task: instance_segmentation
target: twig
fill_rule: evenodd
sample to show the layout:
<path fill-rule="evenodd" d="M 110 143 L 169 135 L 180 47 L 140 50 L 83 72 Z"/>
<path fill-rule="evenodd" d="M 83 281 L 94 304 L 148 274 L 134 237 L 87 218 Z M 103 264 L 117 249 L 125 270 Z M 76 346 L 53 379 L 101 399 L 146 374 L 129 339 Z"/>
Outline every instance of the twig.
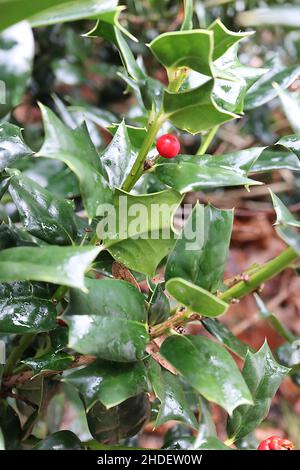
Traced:
<path fill-rule="evenodd" d="M 28 371 L 24 371 L 16 374 L 4 377 L 3 378 L 2 384 L 5 388 L 10 389 L 16 387 L 25 383 L 32 379 L 33 375 L 33 371 L 29 370 Z M 97 359 L 95 356 L 87 355 L 78 355 L 75 359 L 72 364 L 70 364 L 69 368 L 76 368 L 84 365 L 88 365 L 92 363 Z M 52 371 L 46 370 L 48 371 L 43 371 L 39 374 L 45 376 L 57 375 L 63 371 Z"/>

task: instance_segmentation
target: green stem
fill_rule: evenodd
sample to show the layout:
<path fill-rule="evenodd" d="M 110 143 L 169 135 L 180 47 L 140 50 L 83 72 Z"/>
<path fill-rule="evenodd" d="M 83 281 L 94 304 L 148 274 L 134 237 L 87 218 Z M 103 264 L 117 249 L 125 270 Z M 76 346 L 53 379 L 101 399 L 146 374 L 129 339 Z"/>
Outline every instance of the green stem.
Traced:
<path fill-rule="evenodd" d="M 153 143 L 155 137 L 166 117 L 163 112 L 159 112 L 156 116 L 153 121 L 149 126 L 146 136 L 139 152 L 133 166 L 124 183 L 123 184 L 122 189 L 128 193 L 134 186 L 142 174 L 144 167 L 144 163 Z"/>
<path fill-rule="evenodd" d="M 22 336 L 18 345 L 14 348 L 13 349 L 7 360 L 4 368 L 3 375 L 10 375 L 12 372 L 15 365 L 19 360 L 22 357 L 23 353 L 27 348 L 33 339 L 36 335 L 37 334 L 33 333 L 31 334 L 26 334 Z"/>
<path fill-rule="evenodd" d="M 213 127 L 206 136 L 201 143 L 201 144 L 196 154 L 197 155 L 201 155 L 205 154 L 215 135 L 218 130 L 219 126 L 218 125 L 214 127 Z"/>
<path fill-rule="evenodd" d="M 267 319 L 267 320 L 276 332 L 286 340 L 287 342 L 292 343 L 296 338 L 279 320 L 274 314 L 271 314 Z"/>
<path fill-rule="evenodd" d="M 266 281 L 274 277 L 283 270 L 291 265 L 295 261 L 300 257 L 292 248 L 287 248 L 278 256 L 259 268 L 245 281 L 244 280 L 239 282 L 220 295 L 220 298 L 226 302 L 230 302 L 234 299 L 238 299 L 244 296 L 249 293 L 254 291 L 262 284 Z"/>
<path fill-rule="evenodd" d="M 52 297 L 52 300 L 58 303 L 62 300 L 66 293 L 68 289 L 68 286 L 60 285 L 55 292 Z"/>

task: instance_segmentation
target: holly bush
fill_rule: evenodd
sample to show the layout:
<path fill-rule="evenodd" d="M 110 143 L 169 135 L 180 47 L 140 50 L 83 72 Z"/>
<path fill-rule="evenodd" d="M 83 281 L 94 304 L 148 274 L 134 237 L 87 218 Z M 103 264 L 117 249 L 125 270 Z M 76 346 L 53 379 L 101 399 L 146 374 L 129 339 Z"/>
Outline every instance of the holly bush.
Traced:
<path fill-rule="evenodd" d="M 259 43 L 254 31 L 229 29 L 235 11 L 233 5 L 222 22 L 217 16 L 222 13 L 218 4 L 204 15 L 198 2 L 129 2 L 125 11 L 116 0 L 44 0 L 2 0 L 0 49 L 2 91 L 0 137 L 0 310 L 1 362 L 0 447 L 7 449 L 98 449 L 139 447 L 138 434 L 148 422 L 154 429 L 168 422 L 176 422 L 165 438 L 164 449 L 202 449 L 257 448 L 252 434 L 268 414 L 271 402 L 283 379 L 289 374 L 299 383 L 297 338 L 268 311 L 258 293 L 261 285 L 288 267 L 296 269 L 300 251 L 299 222 L 276 194 L 269 190 L 277 220 L 274 229 L 288 247 L 263 265 L 253 265 L 232 280 L 224 279 L 235 211 L 198 203 L 199 192 L 238 187 L 245 191 L 259 185 L 267 185 L 274 170 L 287 169 L 295 173 L 300 170 L 299 107 L 288 89 L 300 74 L 300 68 L 290 57 L 288 62 L 270 60 L 265 50 L 259 67 L 244 64 L 239 52 L 247 56 Z M 263 129 L 267 111 L 278 96 L 296 133 L 259 141 L 263 144 L 227 153 L 209 154 L 210 145 L 222 126 L 228 122 L 249 119 L 255 136 L 260 121 Z M 269 320 L 286 341 L 275 359 L 266 341 L 257 351 L 236 337 L 218 317 L 225 315 L 230 305 L 253 292 L 263 317 Z M 227 440 L 219 438 L 211 414 L 211 403 L 216 404 L 227 413 Z M 124 90 L 131 98 L 121 110 L 97 106 L 98 87 L 102 87 L 102 101 L 113 95 L 124 104 Z M 178 153 L 177 139 L 198 144 L 188 153 Z M 78 418 L 61 421 L 67 403 Z M 139 27 L 138 19 L 148 15 L 148 29 Z M 176 139 L 166 141 L 165 134 L 172 134 Z M 193 201 L 186 209 L 187 195 Z M 42 121 L 36 107 L 38 99 Z"/>

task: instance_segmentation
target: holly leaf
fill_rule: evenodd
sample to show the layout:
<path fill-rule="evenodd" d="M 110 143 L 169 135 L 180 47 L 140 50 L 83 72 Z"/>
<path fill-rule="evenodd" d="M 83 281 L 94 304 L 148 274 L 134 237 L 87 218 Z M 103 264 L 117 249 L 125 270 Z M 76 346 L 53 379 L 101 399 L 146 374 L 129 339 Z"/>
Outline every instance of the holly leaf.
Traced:
<path fill-rule="evenodd" d="M 250 110 L 266 104 L 277 96 L 276 90 L 273 86 L 274 81 L 283 89 L 288 88 L 296 79 L 299 75 L 300 71 L 300 66 L 296 65 L 286 68 L 277 57 L 271 62 L 269 71 L 253 84 L 248 91 L 245 98 L 245 109 Z"/>
<path fill-rule="evenodd" d="M 168 280 L 174 277 L 182 278 L 204 289 L 215 292 L 223 278 L 224 271 L 227 260 L 233 221 L 233 210 L 221 210 L 211 206 L 204 206 L 196 204 L 185 225 L 180 236 L 177 240 L 173 249 L 168 258 L 165 273 L 165 279 Z"/>
<path fill-rule="evenodd" d="M 228 308 L 228 304 L 223 301 L 219 298 L 208 291 L 194 284 L 183 279 L 174 277 L 165 284 L 168 291 L 176 300 L 189 309 L 202 315 L 212 317 L 219 316 L 225 313 Z"/>
<path fill-rule="evenodd" d="M 82 446 L 81 442 L 77 436 L 73 432 L 66 430 L 62 431 L 59 431 L 49 436 L 34 446 L 31 450 L 82 450 Z"/>
<path fill-rule="evenodd" d="M 289 369 L 277 363 L 274 359 L 267 343 L 265 342 L 261 349 L 255 353 L 249 351 L 246 357 L 242 374 L 248 386 L 253 398 L 254 402 L 253 406 L 244 405 L 237 408 L 229 419 L 228 424 L 228 431 L 229 435 L 236 440 L 245 436 L 256 428 L 268 414 L 272 399 L 283 379 L 288 374 Z"/>
<path fill-rule="evenodd" d="M 266 172 L 270 172 L 274 170 L 281 169 L 288 169 L 294 171 L 300 171 L 300 163 L 299 159 L 296 154 L 283 145 L 278 143 L 268 148 L 264 149 L 257 160 L 253 164 L 249 172 L 252 174 Z"/>
<path fill-rule="evenodd" d="M 276 214 L 277 218 L 276 223 L 276 230 L 279 236 L 292 248 L 298 253 L 300 254 L 300 235 L 296 229 L 300 227 L 300 222 L 294 218 L 294 217 L 280 199 L 279 197 L 274 194 L 269 187 L 269 191 L 271 195 L 273 204 Z"/>
<path fill-rule="evenodd" d="M 170 303 L 164 291 L 164 283 L 158 283 L 155 287 L 149 300 L 148 315 L 148 321 L 149 325 L 154 325 L 162 322 L 166 320 L 170 315 Z"/>
<path fill-rule="evenodd" d="M 288 149 L 292 152 L 300 159 L 300 140 L 299 136 L 295 135 L 289 135 L 281 138 L 277 143 L 279 145 L 281 145 L 287 148 Z"/>
<path fill-rule="evenodd" d="M 186 67 L 208 76 L 212 76 L 212 63 L 211 59 L 213 50 L 213 32 L 198 29 L 198 30 L 167 32 L 156 37 L 149 45 L 150 50 L 156 58 L 168 71 L 170 77 L 175 69 Z"/>
<path fill-rule="evenodd" d="M 217 340 L 221 342 L 229 349 L 242 359 L 246 359 L 245 358 L 249 350 L 253 351 L 256 351 L 249 346 L 241 341 L 222 323 L 218 319 L 214 318 L 205 318 L 201 320 L 203 325 L 209 333 L 213 335 Z"/>
<path fill-rule="evenodd" d="M 23 280 L 30 280 L 43 281 L 77 288 L 86 291 L 83 275 L 102 248 L 89 246 L 83 247 L 71 247 L 43 246 L 41 247 L 18 247 L 6 249 L 1 251 L 0 269 L 0 282 Z"/>
<path fill-rule="evenodd" d="M 100 239 L 103 239 L 104 246 L 117 261 L 125 265 L 130 269 L 143 273 L 150 276 L 153 276 L 158 263 L 168 254 L 174 242 L 174 234 L 172 228 L 172 223 L 173 215 L 181 201 L 181 197 L 176 191 L 163 191 L 158 193 L 143 195 L 133 195 L 117 189 L 114 196 L 114 207 L 111 213 L 107 213 L 107 209 L 100 207 L 97 216 L 103 216 L 97 227 L 97 234 Z"/>
<path fill-rule="evenodd" d="M 37 27 L 66 22 L 70 22 L 85 19 L 96 18 L 100 15 L 115 9 L 118 3 L 118 0 L 76 0 L 76 2 L 68 0 L 53 3 L 60 3 L 54 7 L 56 8 L 47 8 L 46 11 L 41 8 L 42 11 L 30 17 L 29 21 L 33 27 Z"/>
<path fill-rule="evenodd" d="M 221 451 L 228 450 L 234 450 L 228 446 L 227 446 L 221 441 L 218 438 L 214 437 L 208 437 L 201 445 L 197 447 L 197 449 L 202 450 L 223 450 Z"/>
<path fill-rule="evenodd" d="M 28 23 L 23 22 L 6 29 L 0 36 L 0 49 L 1 53 L 0 58 L 0 115 L 3 116 L 13 107 L 17 106 L 21 101 L 29 79 L 31 75 L 34 52 L 34 41 L 32 31 Z M 4 18 L 1 18 L 1 31 L 3 28 L 3 24 Z M 6 8 L 1 1 L 1 6 L 3 10 Z M 26 43 L 26 47 L 24 49 L 24 43 Z"/>
<path fill-rule="evenodd" d="M 98 155 L 89 135 L 85 124 L 74 130 L 69 128 L 62 123 L 51 110 L 43 105 L 40 105 L 45 129 L 45 140 L 37 155 L 60 160 L 64 162 L 78 177 L 85 208 L 90 218 L 95 217 L 98 205 L 111 202 L 111 191 L 106 181 L 100 172 L 100 161 Z"/>
<path fill-rule="evenodd" d="M 24 281 L 20 282 L 4 283 L 0 284 L 0 333 L 7 333 L 21 334 L 28 333 L 38 333 L 51 330 L 56 328 L 56 309 L 51 300 L 51 292 L 48 285 L 43 284 L 33 283 Z"/>
<path fill-rule="evenodd" d="M 139 395 L 132 397 L 118 405 L 108 410 L 99 402 L 94 405 L 87 415 L 87 419 L 90 432 L 96 441 L 105 444 L 116 444 L 122 439 L 128 438 L 137 434 L 148 420 L 150 416 L 150 405 L 149 400 L 146 394 L 139 394 Z"/>
<path fill-rule="evenodd" d="M 131 39 L 135 40 L 135 38 L 126 31 L 119 23 L 118 19 L 120 12 L 120 8 L 113 11 L 105 13 L 100 15 L 96 25 L 93 29 L 85 35 L 89 37 L 101 37 L 115 45 L 118 50 L 124 67 L 130 77 L 137 81 L 145 79 L 145 75 L 142 70 L 138 65 L 133 54 L 124 37 L 123 33 L 130 36 Z"/>
<path fill-rule="evenodd" d="M 104 359 L 120 362 L 132 362 L 142 359 L 148 341 L 147 326 L 147 314 L 143 295 L 132 285 L 125 281 L 113 279 L 97 280 L 87 278 L 85 282 L 90 292 L 86 293 L 71 288 L 69 305 L 63 317 L 69 326 L 69 346 L 79 352 L 85 354 L 92 354 Z M 115 295 L 118 290 L 118 296 Z"/>
<path fill-rule="evenodd" d="M 153 360 L 150 361 L 148 370 L 149 374 L 149 378 L 155 394 L 161 403 L 155 425 L 156 428 L 169 421 L 175 420 L 195 429 L 199 426 L 193 412 L 189 404 L 183 388 L 178 378 L 166 370 L 162 370 L 160 366 Z"/>
<path fill-rule="evenodd" d="M 211 79 L 203 84 L 190 90 L 176 93 L 170 92 L 166 90 L 164 95 L 163 104 L 164 110 L 168 118 L 176 127 L 194 134 L 207 130 L 215 126 L 239 117 L 238 115 L 221 109 L 214 100 L 212 94 L 215 81 Z"/>
<path fill-rule="evenodd" d="M 4 400 L 0 400 L 0 417 L 1 429 L 4 440 L 5 450 L 15 450 L 19 447 L 22 435 L 21 424 L 18 416 L 14 409 Z"/>
<path fill-rule="evenodd" d="M 193 191 L 199 191 L 207 188 L 211 188 L 243 185 L 248 186 L 261 184 L 260 182 L 247 178 L 243 165 L 247 164 L 257 158 L 257 155 L 262 152 L 263 148 L 259 150 L 247 151 L 239 156 L 232 154 L 225 155 L 220 157 L 214 156 L 180 155 L 169 162 L 163 162 L 160 159 L 155 167 L 155 175 L 165 184 L 182 193 Z"/>
<path fill-rule="evenodd" d="M 77 235 L 77 228 L 74 209 L 72 203 L 58 196 L 55 196 L 35 182 L 22 174 L 17 170 L 9 170 L 10 180 L 10 184 L 9 191 L 20 215 L 25 229 L 33 235 L 51 244 L 70 245 Z"/>
<path fill-rule="evenodd" d="M 68 368 L 73 361 L 74 361 L 75 357 L 71 355 L 61 351 L 52 350 L 42 355 L 37 357 L 30 357 L 23 360 L 22 362 L 32 369 L 34 377 L 35 376 L 44 371 L 56 371 L 60 372 Z"/>
<path fill-rule="evenodd" d="M 208 30 L 213 32 L 213 45 L 214 43 L 213 52 L 213 60 L 216 60 L 227 52 L 228 49 L 238 42 L 247 37 L 254 34 L 254 31 L 246 32 L 240 32 L 236 33 L 227 29 L 220 19 L 216 19 L 208 28 Z"/>
<path fill-rule="evenodd" d="M 118 125 L 118 126 L 111 142 L 102 153 L 101 158 L 102 168 L 106 175 L 112 189 L 113 187 L 121 188 L 123 183 L 127 177 L 137 157 L 137 151 L 133 149 L 129 135 L 124 120 Z"/>
<path fill-rule="evenodd" d="M 24 158 L 33 154 L 33 152 L 26 144 L 23 139 L 22 133 L 20 128 L 8 122 L 4 122 L 4 123 L 0 125 L 0 172 L 6 168 L 12 166 L 16 162 Z"/>
<path fill-rule="evenodd" d="M 216 403 L 223 407 L 231 415 L 234 409 L 243 404 L 251 404 L 252 400 L 250 392 L 245 381 L 231 356 L 223 347 L 212 341 L 202 336 L 176 336 L 169 336 L 164 342 L 160 349 L 160 354 L 171 363 L 184 378 L 188 382 L 202 395 L 208 400 Z"/>
<path fill-rule="evenodd" d="M 147 391 L 147 378 L 145 368 L 143 362 L 137 362 L 130 364 L 120 364 L 113 362 L 98 360 L 94 363 L 77 371 L 68 371 L 64 373 L 63 380 L 68 383 L 74 386 L 83 397 L 88 411 L 99 401 L 108 409 L 115 407 L 131 397 Z"/>

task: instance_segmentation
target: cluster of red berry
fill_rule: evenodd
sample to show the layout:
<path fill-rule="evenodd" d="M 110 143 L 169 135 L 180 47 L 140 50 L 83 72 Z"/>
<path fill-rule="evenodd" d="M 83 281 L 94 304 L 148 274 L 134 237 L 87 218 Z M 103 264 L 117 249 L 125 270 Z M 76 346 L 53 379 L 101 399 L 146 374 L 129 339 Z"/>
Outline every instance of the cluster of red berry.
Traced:
<path fill-rule="evenodd" d="M 259 444 L 258 449 L 259 450 L 295 450 L 294 444 L 289 440 L 288 439 L 284 439 L 280 437 L 276 436 L 270 436 L 270 437 L 264 440 Z"/>

